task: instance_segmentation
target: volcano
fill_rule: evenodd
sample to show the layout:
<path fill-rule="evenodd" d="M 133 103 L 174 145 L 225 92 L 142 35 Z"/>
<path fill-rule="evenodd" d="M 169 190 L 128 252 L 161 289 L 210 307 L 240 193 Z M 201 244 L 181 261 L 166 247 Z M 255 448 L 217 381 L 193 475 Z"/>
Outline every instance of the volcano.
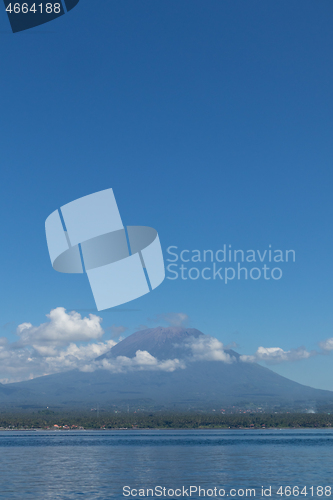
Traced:
<path fill-rule="evenodd" d="M 97 359 L 111 359 L 120 356 L 124 356 L 133 358 L 138 350 L 149 352 L 153 356 L 160 360 L 176 358 L 184 358 L 189 354 L 187 341 L 194 338 L 198 338 L 205 335 L 197 329 L 187 329 L 179 327 L 168 327 L 170 328 L 157 327 L 157 328 L 142 330 L 135 333 L 126 338 L 117 344 L 107 353 Z"/>
<path fill-rule="evenodd" d="M 53 407 L 70 409 L 91 407 L 99 404 L 100 408 L 110 409 L 130 407 L 154 410 L 210 410 L 235 406 L 245 408 L 261 407 L 265 409 L 281 408 L 295 410 L 301 410 L 311 406 L 317 408 L 333 404 L 333 392 L 311 388 L 292 381 L 256 363 L 248 363 L 241 361 L 239 354 L 232 350 L 214 350 L 214 346 L 220 344 L 217 340 L 204 334 L 198 330 L 175 327 L 167 328 L 160 327 L 139 331 L 129 336 L 114 346 L 110 351 L 96 359 L 94 372 L 83 372 L 76 370 L 39 377 L 29 381 L 0 385 L 0 402 L 1 408 Z M 130 365 L 130 369 L 110 370 L 110 366 L 117 366 L 121 360 L 122 367 Z M 139 358 L 138 353 L 148 361 L 148 365 L 135 364 Z M 201 349 L 208 346 L 209 350 L 203 354 Z M 179 362 L 173 370 L 174 359 Z"/>

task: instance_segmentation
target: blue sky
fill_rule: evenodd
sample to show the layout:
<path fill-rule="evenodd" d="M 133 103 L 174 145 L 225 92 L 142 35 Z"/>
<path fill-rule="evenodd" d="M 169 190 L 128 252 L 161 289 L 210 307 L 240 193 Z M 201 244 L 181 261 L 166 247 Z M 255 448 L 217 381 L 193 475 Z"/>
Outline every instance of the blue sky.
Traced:
<path fill-rule="evenodd" d="M 1 179 L 2 238 L 1 315 L 2 335 L 13 342 L 17 325 L 26 322 L 37 325 L 46 321 L 45 315 L 57 307 L 78 311 L 85 316 L 96 309 L 86 276 L 57 274 L 51 267 L 45 241 L 44 221 L 59 206 L 83 196 L 112 186 L 124 224 L 152 226 L 158 230 L 164 253 L 171 244 L 181 249 L 221 249 L 224 244 L 243 249 L 295 249 L 297 262 L 283 265 L 282 280 L 233 281 L 227 285 L 218 281 L 167 280 L 152 293 L 116 309 L 100 313 L 103 328 L 122 324 L 130 334 L 140 325 L 155 326 L 159 315 L 177 311 L 188 315 L 190 325 L 218 338 L 225 344 L 235 342 L 240 353 L 253 355 L 259 346 L 280 348 L 286 351 L 304 346 L 308 352 L 319 350 L 318 342 L 333 337 L 332 287 L 332 160 L 333 62 L 332 3 L 328 0 L 317 3 L 307 0 L 268 2 L 237 0 L 109 1 L 81 1 L 70 13 L 44 26 L 13 35 L 4 9 L 0 12 L 1 116 Z M 269 368 L 302 383 L 333 390 L 332 357 L 328 352 L 304 360 L 275 364 Z"/>

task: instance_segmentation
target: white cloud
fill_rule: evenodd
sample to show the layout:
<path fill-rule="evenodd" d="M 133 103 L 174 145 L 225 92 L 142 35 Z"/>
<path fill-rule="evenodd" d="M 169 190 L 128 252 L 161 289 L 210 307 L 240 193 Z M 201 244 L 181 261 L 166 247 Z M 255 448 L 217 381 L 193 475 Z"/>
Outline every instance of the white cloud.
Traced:
<path fill-rule="evenodd" d="M 185 362 L 183 360 L 171 359 L 161 361 L 156 358 L 146 351 L 138 350 L 133 358 L 129 358 L 125 356 L 119 356 L 114 359 L 111 358 L 93 362 L 84 366 L 80 371 L 94 371 L 97 369 L 105 369 L 114 373 L 123 373 L 128 371 L 141 370 L 147 370 L 172 372 L 178 369 L 182 369 L 186 368 Z"/>
<path fill-rule="evenodd" d="M 26 322 L 19 325 L 16 332 L 19 338 L 19 342 L 8 343 L 6 339 L 0 339 L 0 382 L 4 383 L 24 380 L 47 374 L 78 368 L 110 350 L 116 343 L 112 340 L 76 346 L 76 342 L 87 342 L 101 338 L 104 332 L 101 326 L 102 318 L 92 314 L 87 317 L 82 318 L 80 314 L 74 311 L 67 313 L 63 307 L 57 307 L 48 314 L 49 321 L 38 326 L 34 326 L 30 323 Z"/>
<path fill-rule="evenodd" d="M 89 313 L 89 318 L 86 317 L 82 319 L 80 314 L 74 311 L 67 313 L 64 307 L 59 307 L 50 311 L 50 314 L 46 315 L 49 319 L 49 322 L 40 325 L 36 327 L 29 323 L 23 323 L 18 326 L 17 330 L 17 334 L 20 338 L 21 345 L 31 345 L 37 348 L 41 346 L 50 344 L 55 346 L 68 344 L 70 342 L 75 342 L 95 340 L 101 338 L 104 332 L 101 326 L 102 318 Z"/>
<path fill-rule="evenodd" d="M 148 351 L 144 351 L 138 350 L 133 358 L 129 358 L 125 356 L 119 356 L 116 358 L 110 358 L 92 362 L 87 364 L 80 369 L 83 371 L 87 371 L 91 372 L 97 369 L 105 369 L 115 373 L 124 373 L 128 371 L 143 370 L 148 370 L 172 372 L 178 369 L 185 369 L 188 363 L 196 361 L 221 361 L 227 363 L 231 363 L 236 359 L 224 352 L 223 344 L 214 337 L 201 336 L 197 338 L 191 336 L 185 344 L 188 349 L 190 354 L 183 359 L 174 359 L 160 360 L 151 355 Z"/>
<path fill-rule="evenodd" d="M 307 359 L 319 353 L 315 351 L 308 352 L 304 347 L 300 347 L 296 349 L 292 349 L 288 351 L 284 351 L 282 348 L 276 347 L 267 348 L 260 346 L 254 355 L 244 355 L 240 356 L 240 360 L 244 362 L 254 362 L 263 361 L 269 364 L 278 364 L 284 362 L 289 362 L 296 361 L 302 359 Z"/>
<path fill-rule="evenodd" d="M 134 358 L 120 356 L 115 359 L 107 359 L 96 361 L 98 357 L 106 353 L 117 343 L 113 339 L 104 342 L 100 340 L 104 332 L 101 326 L 102 318 L 92 314 L 87 317 L 82 318 L 80 314 L 74 311 L 68 313 L 62 306 L 52 310 L 47 316 L 49 321 L 38 326 L 33 326 L 29 321 L 19 325 L 16 332 L 19 338 L 19 342 L 8 343 L 6 338 L 0 338 L 0 382 L 5 383 L 25 380 L 45 375 L 76 369 L 83 371 L 94 371 L 98 369 L 106 369 L 113 372 L 123 372 L 136 370 L 173 371 L 180 368 L 185 368 L 185 362 L 177 359 L 172 359 L 160 361 L 146 351 L 138 350 Z M 113 334 L 118 336 L 128 328 L 121 326 L 112 325 L 109 329 Z"/>
<path fill-rule="evenodd" d="M 128 371 L 143 370 L 147 370 L 173 372 L 177 369 L 182 369 L 186 368 L 185 361 L 176 359 L 159 360 L 146 351 L 142 351 L 138 350 L 133 358 L 129 358 L 124 356 L 119 356 L 114 359 L 105 359 L 96 361 L 96 358 L 109 351 L 116 343 L 112 340 L 79 346 L 71 342 L 66 348 L 54 348 L 50 349 L 46 346 L 45 351 L 41 348 L 37 350 L 26 347 L 10 350 L 1 349 L 0 353 L 1 373 L 7 373 L 0 378 L 0 383 L 5 383 L 25 380 L 39 376 L 62 372 L 74 369 L 78 369 L 84 372 L 92 372 L 98 369 L 104 369 L 116 373 L 124 373 Z"/>
<path fill-rule="evenodd" d="M 226 353 L 224 345 L 216 338 L 208 336 L 190 337 L 186 342 L 187 352 L 183 359 L 169 359 L 161 361 L 146 351 L 138 350 L 133 358 L 122 356 L 95 361 L 98 357 L 106 353 L 117 343 L 113 340 L 101 341 L 104 332 L 101 326 L 102 318 L 91 313 L 87 318 L 74 311 L 68 312 L 60 306 L 48 313 L 48 322 L 35 326 L 28 322 L 20 324 L 17 329 L 18 342 L 9 343 L 5 337 L 0 338 L 0 382 L 4 383 L 29 379 L 44 375 L 76 369 L 83 371 L 94 371 L 98 369 L 105 369 L 115 373 L 124 373 L 128 371 L 147 370 L 172 372 L 178 369 L 185 369 L 188 363 L 199 361 L 218 361 L 228 363 L 234 362 L 235 358 Z M 266 348 L 261 346 L 253 356 L 244 355 L 240 357 L 241 361 L 248 362 L 255 362 L 262 361 L 270 364 L 309 358 L 319 353 L 315 351 L 309 352 L 303 347 L 286 351 L 278 347 L 270 347 Z M 179 324 L 188 321 L 188 316 L 184 313 L 171 313 L 162 316 L 171 324 Z M 127 328 L 121 325 L 113 325 L 107 329 L 115 336 L 120 336 Z M 320 347 L 326 352 L 333 350 L 333 337 L 320 343 Z"/>
<path fill-rule="evenodd" d="M 326 351 L 330 351 L 333 350 L 333 338 L 329 338 L 323 341 L 319 342 L 319 346 L 322 350 Z"/>
<path fill-rule="evenodd" d="M 64 371 L 64 366 L 67 369 L 82 368 L 86 363 L 107 352 L 116 344 L 113 340 L 107 340 L 109 341 L 78 346 L 72 342 L 66 349 L 61 350 L 54 355 L 45 357 L 45 362 L 48 368 L 51 372 Z"/>
<path fill-rule="evenodd" d="M 203 336 L 197 337 L 193 337 L 189 339 L 186 343 L 191 351 L 192 355 L 192 360 L 195 361 L 203 360 L 210 361 L 222 361 L 227 363 L 231 363 L 235 359 L 225 352 L 223 344 L 217 339 L 213 337 L 207 336 Z"/>
<path fill-rule="evenodd" d="M 51 346 L 40 346 L 36 349 L 29 346 L 25 346 L 21 348 L 11 348 L 10 344 L 6 349 L 0 349 L 1 378 L 0 382 L 5 383 L 25 380 L 39 376 L 66 371 L 74 369 L 80 369 L 89 362 L 93 361 L 97 357 L 109 351 L 116 343 L 112 340 L 107 340 L 109 341 L 77 346 L 79 345 L 71 343 L 64 348 Z"/>

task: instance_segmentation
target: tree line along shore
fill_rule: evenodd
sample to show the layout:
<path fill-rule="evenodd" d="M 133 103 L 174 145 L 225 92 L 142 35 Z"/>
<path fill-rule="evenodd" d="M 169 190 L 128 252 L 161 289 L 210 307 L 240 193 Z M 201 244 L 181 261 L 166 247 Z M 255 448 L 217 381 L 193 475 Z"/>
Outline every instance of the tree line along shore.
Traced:
<path fill-rule="evenodd" d="M 251 429 L 286 428 L 330 428 L 333 424 L 333 414 L 323 413 L 286 413 L 236 414 L 197 414 L 175 413 L 138 414 L 132 413 L 108 413 L 96 414 L 96 412 L 69 413 L 55 412 L 46 410 L 36 412 L 26 413 L 0 414 L 0 430 L 42 429 L 49 430 L 115 429 L 234 429 L 247 428 Z"/>

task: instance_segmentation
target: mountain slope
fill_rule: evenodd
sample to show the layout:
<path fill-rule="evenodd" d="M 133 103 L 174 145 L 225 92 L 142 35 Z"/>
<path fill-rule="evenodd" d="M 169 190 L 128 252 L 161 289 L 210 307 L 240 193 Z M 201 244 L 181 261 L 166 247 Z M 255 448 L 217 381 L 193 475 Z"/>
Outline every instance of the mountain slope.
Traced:
<path fill-rule="evenodd" d="M 109 352 L 101 356 L 97 359 L 107 359 L 119 356 L 134 357 L 137 350 L 147 351 L 153 356 L 161 360 L 177 358 L 181 358 L 189 354 L 188 350 L 185 346 L 187 340 L 200 337 L 203 333 L 196 329 L 187 329 L 179 327 L 168 327 L 170 328 L 157 327 L 157 328 L 142 330 L 135 333 L 126 338 L 113 347 Z"/>
<path fill-rule="evenodd" d="M 120 342 L 99 359 L 108 361 L 116 360 L 118 355 L 133 358 L 138 350 L 147 351 L 159 359 L 167 359 L 177 357 L 185 360 L 186 368 L 173 371 L 137 370 L 119 373 L 99 369 L 91 373 L 84 373 L 77 370 L 41 377 L 28 381 L 0 386 L 0 408 L 18 406 L 24 407 L 30 405 L 73 408 L 94 406 L 98 403 L 102 408 L 123 407 L 129 405 L 149 409 L 175 409 L 179 410 L 223 408 L 234 405 L 239 406 L 258 405 L 271 408 L 277 405 L 298 409 L 321 404 L 333 403 L 333 392 L 314 389 L 289 380 L 258 364 L 240 362 L 238 354 L 233 351 L 225 351 L 234 358 L 232 363 L 191 359 L 190 355 L 189 342 L 194 339 L 205 340 L 210 339 L 196 329 L 169 328 L 157 328 L 137 332 Z"/>

